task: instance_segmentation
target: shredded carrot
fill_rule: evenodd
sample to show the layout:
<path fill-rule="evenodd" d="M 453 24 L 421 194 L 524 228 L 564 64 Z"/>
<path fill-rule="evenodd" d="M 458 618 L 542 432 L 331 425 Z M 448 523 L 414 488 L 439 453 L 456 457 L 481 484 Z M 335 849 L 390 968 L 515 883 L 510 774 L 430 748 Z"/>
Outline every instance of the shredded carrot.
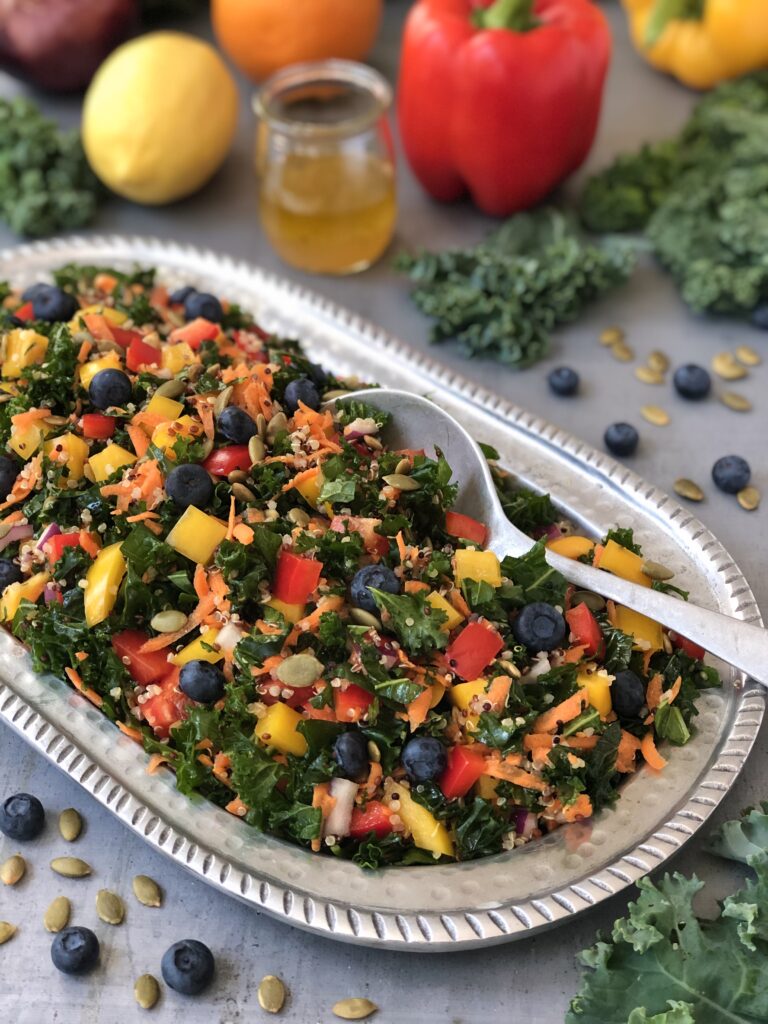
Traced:
<path fill-rule="evenodd" d="M 101 550 L 101 546 L 97 539 L 97 535 L 92 534 L 85 530 L 81 529 L 78 536 L 78 544 L 83 550 L 93 558 L 97 556 Z"/>
<path fill-rule="evenodd" d="M 564 724 L 577 717 L 588 703 L 588 695 L 586 689 L 580 689 L 570 697 L 538 716 L 532 727 L 532 732 L 550 732 L 556 730 L 559 724 Z"/>
<path fill-rule="evenodd" d="M 592 563 L 594 567 L 599 568 L 601 560 L 605 551 L 605 547 L 601 544 L 595 544 L 593 551 L 593 561 Z"/>
<path fill-rule="evenodd" d="M 506 781 L 524 788 L 540 791 L 544 790 L 547 785 L 543 779 L 509 763 L 509 757 L 503 761 L 499 759 L 488 759 L 482 774 L 495 778 Z"/>
<path fill-rule="evenodd" d="M 251 544 L 254 539 L 254 531 L 248 526 L 242 523 L 236 525 L 233 531 L 233 536 L 237 541 L 246 546 Z"/>
<path fill-rule="evenodd" d="M 126 523 L 145 522 L 145 523 L 149 520 L 157 520 L 159 517 L 158 513 L 151 511 L 147 511 L 126 517 Z"/>
<path fill-rule="evenodd" d="M 236 797 L 225 806 L 225 810 L 234 815 L 240 817 L 244 817 L 248 811 L 248 806 L 238 797 Z"/>
<path fill-rule="evenodd" d="M 407 557 L 407 547 L 404 540 L 402 531 L 399 530 L 395 538 L 401 564 L 404 563 Z"/>
<path fill-rule="evenodd" d="M 458 588 L 454 587 L 447 593 L 447 599 L 454 609 L 466 618 L 470 617 L 471 611 L 461 592 Z"/>
<path fill-rule="evenodd" d="M 308 616 L 300 620 L 293 628 L 286 641 L 286 647 L 295 644 L 301 634 L 316 629 L 319 625 L 321 616 L 327 612 L 338 611 L 344 606 L 344 598 L 336 595 L 321 598 L 316 609 Z"/>
<path fill-rule="evenodd" d="M 82 318 L 89 332 L 98 340 L 103 340 L 114 341 L 114 336 L 109 323 L 103 314 L 95 313 L 82 314 Z"/>
<path fill-rule="evenodd" d="M 228 518 L 226 539 L 230 541 L 233 539 L 235 527 L 236 513 L 236 499 L 234 495 L 231 495 L 229 513 Z"/>
<path fill-rule="evenodd" d="M 170 763 L 168 758 L 164 755 L 158 753 L 151 756 L 146 769 L 147 773 L 151 775 L 155 774 L 164 764 Z"/>
<path fill-rule="evenodd" d="M 78 662 L 82 662 L 88 659 L 89 656 L 87 652 L 80 651 L 75 652 L 75 657 Z"/>
<path fill-rule="evenodd" d="M 663 678 L 660 674 L 655 674 L 651 679 L 648 684 L 646 692 L 646 701 L 648 708 L 652 711 L 658 708 L 661 699 Z"/>
<path fill-rule="evenodd" d="M 607 600 L 606 603 L 607 617 L 609 622 L 612 626 L 616 626 L 616 607 L 615 603 L 611 600 Z"/>
<path fill-rule="evenodd" d="M 274 655 L 266 658 L 261 667 L 251 666 L 251 675 L 257 678 L 262 676 L 272 674 L 272 672 L 284 659 L 282 655 Z"/>
<path fill-rule="evenodd" d="M 418 727 L 425 721 L 431 706 L 432 692 L 431 687 L 425 687 L 418 696 L 407 705 L 406 709 L 411 732 L 415 732 Z"/>
<path fill-rule="evenodd" d="M 498 711 L 503 708 L 507 699 L 512 682 L 511 677 L 504 675 L 500 675 L 494 678 L 483 699 L 483 703 L 490 702 L 493 711 Z"/>
<path fill-rule="evenodd" d="M 641 742 L 633 735 L 625 730 L 622 730 L 620 743 L 617 752 L 616 771 L 624 774 L 633 772 L 636 767 L 635 761 L 637 752 L 641 747 Z"/>
<path fill-rule="evenodd" d="M 210 593 L 210 589 L 207 575 L 203 565 L 197 563 L 195 570 L 193 580 L 193 587 L 198 598 L 202 599 Z"/>
<path fill-rule="evenodd" d="M 96 706 L 100 708 L 103 704 L 103 698 L 91 688 L 86 687 L 82 679 L 77 671 L 70 667 L 65 667 L 65 673 L 67 677 L 78 692 Z"/>
<path fill-rule="evenodd" d="M 146 521 L 144 524 L 146 528 L 150 530 L 155 536 L 161 536 L 163 532 L 162 526 L 155 522 L 150 521 Z"/>
<path fill-rule="evenodd" d="M 312 467 L 293 476 L 291 480 L 282 487 L 282 492 L 287 492 L 295 488 L 316 478 L 321 471 L 319 467 Z"/>
<path fill-rule="evenodd" d="M 658 751 L 655 745 L 653 731 L 649 730 L 644 736 L 642 740 L 640 749 L 645 760 L 649 767 L 660 772 L 666 766 L 667 761 Z"/>
<path fill-rule="evenodd" d="M 209 755 L 205 754 L 201 754 L 197 756 L 197 761 L 207 767 L 213 768 L 213 761 Z"/>
<path fill-rule="evenodd" d="M 119 730 L 127 737 L 137 742 L 141 743 L 142 739 L 142 733 L 137 729 L 122 722 L 118 721 L 116 724 Z"/>
<path fill-rule="evenodd" d="M 134 502 L 143 501 L 148 510 L 152 510 L 162 502 L 164 496 L 163 487 L 163 477 L 157 460 L 149 459 L 129 467 L 119 482 L 102 486 L 99 492 L 105 497 L 117 497 L 117 512 L 125 512 Z"/>
<path fill-rule="evenodd" d="M 680 691 L 682 683 L 682 679 L 680 675 L 678 676 L 670 689 L 664 693 L 662 699 L 664 703 L 669 704 L 673 703 Z"/>
<path fill-rule="evenodd" d="M 24 513 L 20 510 L 14 510 L 1 520 L 2 524 L 7 525 L 11 525 L 19 522 L 25 519 Z"/>
<path fill-rule="evenodd" d="M 328 783 L 320 783 L 315 785 L 313 789 L 312 808 L 320 808 L 323 822 L 326 820 L 336 803 L 336 799 L 330 796 L 330 788 Z M 311 840 L 311 847 L 314 852 L 319 852 L 321 845 L 321 840 L 319 836 Z"/>
<path fill-rule="evenodd" d="M 591 801 L 589 797 L 586 793 L 581 793 L 573 803 L 565 805 L 560 812 L 563 818 L 567 822 L 572 822 L 591 817 L 593 813 L 593 809 Z"/>
<path fill-rule="evenodd" d="M 404 585 L 404 591 L 409 594 L 417 593 L 423 591 L 429 591 L 430 589 L 429 585 L 421 581 L 415 580 L 408 580 Z"/>
<path fill-rule="evenodd" d="M 554 736 L 548 733 L 529 733 L 523 737 L 523 747 L 525 751 L 535 753 L 541 750 L 550 750 L 554 745 Z M 560 737 L 560 745 L 576 750 L 591 750 L 596 746 L 598 739 L 597 735 L 589 736 L 574 736 Z"/>
<path fill-rule="evenodd" d="M 213 763 L 213 774 L 217 779 L 226 785 L 230 785 L 229 774 L 229 769 L 231 766 L 231 759 L 225 752 L 220 752 L 215 755 Z"/>
<path fill-rule="evenodd" d="M 77 362 L 81 364 L 85 363 L 93 347 L 90 339 L 85 339 L 81 344 L 77 356 Z"/>
<path fill-rule="evenodd" d="M 32 408 L 21 413 L 16 414 L 11 417 L 11 422 L 15 432 L 19 433 L 23 433 L 36 423 L 51 416 L 51 409 L 47 408 Z"/>
<path fill-rule="evenodd" d="M 101 272 L 94 277 L 94 287 L 107 294 L 112 293 L 118 284 L 118 279 L 112 275 L 105 272 Z"/>
<path fill-rule="evenodd" d="M 137 456 L 141 458 L 145 455 L 149 448 L 150 443 L 150 439 L 144 431 L 140 427 L 133 424 L 126 424 L 126 429 Z"/>
<path fill-rule="evenodd" d="M 365 794 L 369 799 L 373 797 L 380 784 L 383 777 L 383 770 L 380 763 L 371 761 L 370 764 L 368 777 L 364 785 Z"/>
<path fill-rule="evenodd" d="M 213 595 L 208 594 L 200 600 L 198 605 L 188 618 L 187 623 L 180 630 L 173 633 L 161 634 L 146 641 L 140 649 L 141 654 L 161 650 L 175 643 L 186 635 L 202 622 L 215 609 L 215 601 Z"/>
<path fill-rule="evenodd" d="M 576 645 L 568 648 L 565 652 L 563 660 L 565 664 L 577 663 L 581 661 L 587 645 Z"/>

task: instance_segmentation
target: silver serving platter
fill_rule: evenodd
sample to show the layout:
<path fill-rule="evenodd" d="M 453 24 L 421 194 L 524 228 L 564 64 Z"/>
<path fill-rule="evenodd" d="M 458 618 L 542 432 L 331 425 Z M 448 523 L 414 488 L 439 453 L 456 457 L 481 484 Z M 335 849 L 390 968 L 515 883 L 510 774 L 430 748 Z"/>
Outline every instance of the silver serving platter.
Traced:
<path fill-rule="evenodd" d="M 705 822 L 735 781 L 755 740 L 764 712 L 765 694 L 722 666 L 725 688 L 701 697 L 697 736 L 689 745 L 669 751 L 669 766 L 658 776 L 646 769 L 629 779 L 616 806 L 590 822 L 566 827 L 514 852 L 469 863 L 365 872 L 350 863 L 316 856 L 254 830 L 204 800 L 188 799 L 176 791 L 170 771 L 146 774 L 147 755 L 59 679 L 35 675 L 22 648 L 4 631 L 0 637 L 0 717 L 149 843 L 215 887 L 297 927 L 342 941 L 419 952 L 447 951 L 514 940 L 565 921 L 612 896 L 670 858 Z M 0 252 L 0 278 L 24 286 L 67 261 L 123 266 L 152 264 L 169 283 L 195 283 L 252 309 L 266 328 L 302 339 L 310 355 L 337 371 L 430 395 L 478 438 L 498 448 L 503 464 L 534 489 L 549 491 L 560 509 L 598 535 L 613 525 L 633 526 L 648 552 L 681 574 L 695 601 L 757 624 L 761 616 L 745 577 L 720 542 L 684 508 L 619 464 L 548 423 L 471 384 L 360 318 L 297 286 L 219 254 L 148 238 L 94 236 L 29 245 Z"/>

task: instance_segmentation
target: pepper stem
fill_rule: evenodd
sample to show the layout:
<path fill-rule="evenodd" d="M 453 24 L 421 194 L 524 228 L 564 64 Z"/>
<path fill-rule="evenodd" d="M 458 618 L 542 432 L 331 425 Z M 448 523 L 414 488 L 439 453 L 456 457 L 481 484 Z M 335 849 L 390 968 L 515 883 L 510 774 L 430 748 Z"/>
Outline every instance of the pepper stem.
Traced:
<path fill-rule="evenodd" d="M 475 21 L 478 27 L 485 29 L 504 29 L 519 32 L 526 32 L 536 27 L 540 23 L 533 13 L 535 0 L 496 0 L 489 8 L 475 10 Z"/>
<path fill-rule="evenodd" d="M 678 20 L 702 20 L 704 12 L 704 0 L 656 0 L 646 23 L 644 38 L 645 45 L 650 47 L 656 43 L 670 22 Z"/>

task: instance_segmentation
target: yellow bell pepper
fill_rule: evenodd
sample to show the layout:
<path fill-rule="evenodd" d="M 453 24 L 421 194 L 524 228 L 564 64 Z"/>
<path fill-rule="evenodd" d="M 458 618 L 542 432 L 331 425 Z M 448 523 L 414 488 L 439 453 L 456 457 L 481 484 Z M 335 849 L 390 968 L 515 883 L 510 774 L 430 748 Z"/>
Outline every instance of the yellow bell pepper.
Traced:
<path fill-rule="evenodd" d="M 278 702 L 267 708 L 266 713 L 258 722 L 255 728 L 254 735 L 264 744 L 274 747 L 283 753 L 303 756 L 308 751 L 307 742 L 304 736 L 297 731 L 297 726 L 303 719 L 298 712 L 282 702 Z"/>
<path fill-rule="evenodd" d="M 96 482 L 101 482 L 109 478 L 119 468 L 136 463 L 137 457 L 117 444 L 109 444 L 106 448 L 89 458 L 88 464 Z"/>
<path fill-rule="evenodd" d="M 38 449 L 43 441 L 54 429 L 39 421 L 30 425 L 25 429 L 21 431 L 13 427 L 8 445 L 15 453 L 25 460 L 30 458 Z"/>
<path fill-rule="evenodd" d="M 286 621 L 291 624 L 295 624 L 305 616 L 305 605 L 299 604 L 291 604 L 272 597 L 265 605 L 282 614 Z"/>
<path fill-rule="evenodd" d="M 205 632 L 189 643 L 180 651 L 169 659 L 172 664 L 182 666 L 193 660 L 201 660 L 214 664 L 221 660 L 224 656 L 223 652 L 217 648 L 216 650 L 207 650 L 205 646 L 214 647 L 219 633 L 217 628 L 208 628 Z"/>
<path fill-rule="evenodd" d="M 217 546 L 226 538 L 227 526 L 223 523 L 193 506 L 189 506 L 176 523 L 166 539 L 168 544 L 184 556 L 199 564 L 208 564 Z"/>
<path fill-rule="evenodd" d="M 47 352 L 48 344 L 47 338 L 31 329 L 20 328 L 12 330 L 6 335 L 2 348 L 2 356 L 3 360 L 2 373 L 3 378 L 18 378 L 27 367 L 43 363 Z"/>
<path fill-rule="evenodd" d="M 99 304 L 94 304 L 81 308 L 69 324 L 70 330 L 74 332 L 82 329 L 81 324 L 81 319 L 84 315 L 95 314 L 103 316 L 107 322 L 116 326 L 121 326 L 128 318 L 127 314 L 112 307 Z"/>
<path fill-rule="evenodd" d="M 768 65 L 768 4 L 763 0 L 702 0 L 699 11 L 687 0 L 622 0 L 629 22 L 630 32 L 635 48 L 654 67 L 672 75 L 694 89 L 708 89 L 727 79 L 734 78 Z"/>
<path fill-rule="evenodd" d="M 311 476 L 301 481 L 296 485 L 296 489 L 310 506 L 317 507 L 320 493 L 325 482 L 325 478 L 319 467 L 316 472 Z"/>
<path fill-rule="evenodd" d="M 79 373 L 80 384 L 83 389 L 88 390 L 93 379 L 97 373 L 107 369 L 114 369 L 123 370 L 121 358 L 116 351 L 111 351 L 95 359 L 80 366 Z"/>
<path fill-rule="evenodd" d="M 64 463 L 69 471 L 68 479 L 76 481 L 82 479 L 84 472 L 84 466 L 89 454 L 88 444 L 80 437 L 72 433 L 68 433 L 46 441 L 44 445 L 44 452 L 52 462 Z"/>
<path fill-rule="evenodd" d="M 610 539 L 605 546 L 601 555 L 594 563 L 601 569 L 606 570 L 622 578 L 646 587 L 651 587 L 651 580 L 642 570 L 643 560 L 640 556 L 618 544 Z"/>
<path fill-rule="evenodd" d="M 145 412 L 153 416 L 158 416 L 167 421 L 172 421 L 178 419 L 184 411 L 184 404 L 162 395 L 155 394 L 150 401 L 146 408 Z"/>
<path fill-rule="evenodd" d="M 451 703 L 456 707 L 464 711 L 468 711 L 473 700 L 477 697 L 485 693 L 488 687 L 488 680 L 482 677 L 471 681 L 455 684 L 450 687 L 448 692 Z"/>
<path fill-rule="evenodd" d="M 86 575 L 86 584 L 84 596 L 85 618 L 88 626 L 93 627 L 108 617 L 113 609 L 118 595 L 119 587 L 127 567 L 121 550 L 122 542 L 117 542 L 102 549 L 92 563 Z"/>
<path fill-rule="evenodd" d="M 446 827 L 425 807 L 413 800 L 408 789 L 392 782 L 386 785 L 383 803 L 398 815 L 418 848 L 426 850 L 438 855 L 454 857 L 454 846 Z"/>
<path fill-rule="evenodd" d="M 469 549 L 458 549 L 455 554 L 455 579 L 459 586 L 464 579 L 486 582 L 495 587 L 501 586 L 502 579 L 499 558 L 491 551 L 480 551 Z"/>
<path fill-rule="evenodd" d="M 475 789 L 477 795 L 486 800 L 493 800 L 496 796 L 496 791 L 499 781 L 483 774 L 477 781 Z"/>
<path fill-rule="evenodd" d="M 169 371 L 174 375 L 179 373 L 188 366 L 200 362 L 199 358 L 186 342 L 179 342 L 175 344 L 167 344 L 163 346 L 161 354 L 161 362 L 162 368 Z"/>
<path fill-rule="evenodd" d="M 12 621 L 22 600 L 37 602 L 51 576 L 46 572 L 41 572 L 24 581 L 11 584 L 4 589 L 0 601 L 0 620 L 7 622 Z"/>
<path fill-rule="evenodd" d="M 168 458 L 175 459 L 174 444 L 179 437 L 190 438 L 202 435 L 203 431 L 201 423 L 188 415 L 184 415 L 175 420 L 158 425 L 153 432 L 151 438 L 153 445 L 163 450 Z"/>
<path fill-rule="evenodd" d="M 663 646 L 663 633 L 661 624 L 637 612 L 622 606 L 617 606 L 615 614 L 615 625 L 623 632 L 632 636 L 640 643 L 643 649 L 660 650 Z"/>
<path fill-rule="evenodd" d="M 602 669 L 591 673 L 579 672 L 577 679 L 579 687 L 587 690 L 589 704 L 597 710 L 601 716 L 606 716 L 612 711 L 612 705 L 610 687 L 613 677 Z"/>
<path fill-rule="evenodd" d="M 555 539 L 547 543 L 546 547 L 550 550 L 565 557 L 573 559 L 577 559 L 592 552 L 595 546 L 595 542 L 586 537 L 575 535 L 571 535 Z"/>
<path fill-rule="evenodd" d="M 432 592 L 427 597 L 427 602 L 435 609 L 442 612 L 446 615 L 446 619 L 441 625 L 441 631 L 449 632 L 456 628 L 466 618 L 450 604 L 443 596 L 436 592 Z"/>

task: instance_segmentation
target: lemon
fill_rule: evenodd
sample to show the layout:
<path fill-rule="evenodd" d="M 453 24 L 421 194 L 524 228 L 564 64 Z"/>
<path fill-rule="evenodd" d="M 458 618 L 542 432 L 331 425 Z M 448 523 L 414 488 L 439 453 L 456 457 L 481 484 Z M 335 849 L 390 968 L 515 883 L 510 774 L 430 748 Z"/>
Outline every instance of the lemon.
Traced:
<path fill-rule="evenodd" d="M 87 92 L 83 109 L 82 136 L 87 158 L 98 177 L 115 193 L 142 204 L 165 204 L 197 191 L 219 168 L 231 145 L 236 128 L 238 99 L 235 82 L 217 52 L 205 41 L 178 32 L 154 32 L 130 41 L 116 49 L 99 68 Z"/>

